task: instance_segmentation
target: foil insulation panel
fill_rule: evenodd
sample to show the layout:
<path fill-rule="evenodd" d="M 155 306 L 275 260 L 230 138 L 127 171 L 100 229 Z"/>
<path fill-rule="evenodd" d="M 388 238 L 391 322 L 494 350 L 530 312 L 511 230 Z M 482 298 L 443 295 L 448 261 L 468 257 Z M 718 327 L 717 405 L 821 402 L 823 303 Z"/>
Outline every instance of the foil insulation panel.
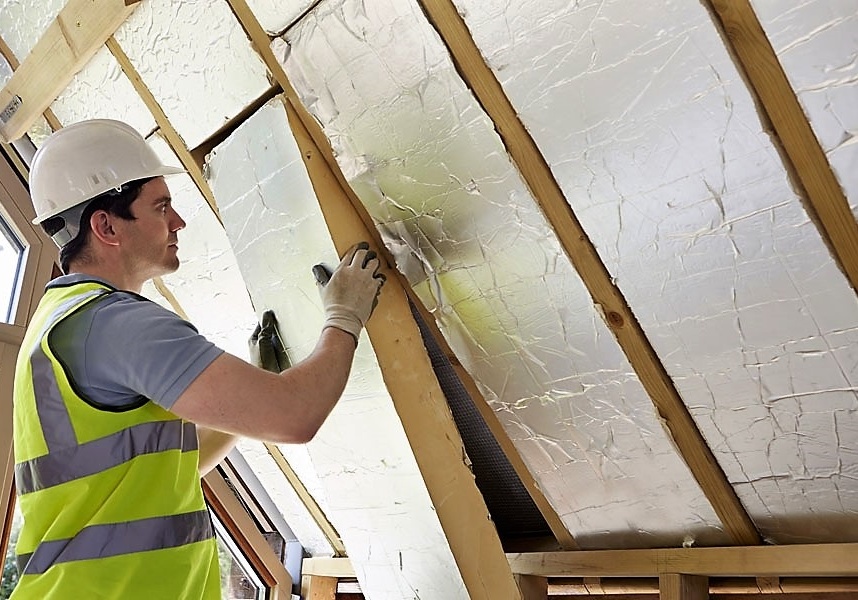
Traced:
<path fill-rule="evenodd" d="M 652 343 L 748 512 L 766 538 L 776 543 L 858 541 L 858 421 L 858 303 L 796 195 L 749 94 L 705 8 L 700 3 L 667 1 L 639 4 L 630 13 L 628 3 L 617 0 L 522 2 L 455 0 L 478 46 L 544 155 L 567 198 Z M 831 65 L 834 70 L 854 60 L 855 44 L 847 44 Z"/>
<path fill-rule="evenodd" d="M 115 37 L 171 122 L 189 148 L 194 148 L 268 89 L 267 71 L 225 0 L 182 0 L 173 2 L 155 1 L 142 2 L 116 32 Z"/>
<path fill-rule="evenodd" d="M 270 36 L 280 35 L 314 4 L 315 0 L 248 0 L 248 5 L 262 26 Z"/>
<path fill-rule="evenodd" d="M 364 593 L 372 599 L 397 599 L 415 597 L 465 599 L 467 593 L 415 460 L 386 388 L 372 348 L 363 334 L 344 396 L 306 450 L 322 489 L 325 512 L 342 537 Z M 307 356 L 316 344 L 324 318 L 321 304 L 311 270 L 318 261 L 333 266 L 339 263 L 280 99 L 275 99 L 247 120 L 207 158 L 211 181 L 227 232 L 257 312 L 273 309 L 278 318 L 280 331 L 293 363 Z"/>
<path fill-rule="evenodd" d="M 752 0 L 752 5 L 760 21 L 832 167 L 845 192 L 854 213 L 858 219 L 858 5 L 852 0 Z"/>
<path fill-rule="evenodd" d="M 704 496 L 665 434 L 650 401 L 509 158 L 488 117 L 460 79 L 443 44 L 413 2 L 324 1 L 272 45 L 304 102 L 324 127 L 343 172 L 377 224 L 387 246 L 423 303 L 433 314 L 454 352 L 477 382 L 556 511 L 583 548 L 667 546 L 726 543 L 728 539 Z"/>

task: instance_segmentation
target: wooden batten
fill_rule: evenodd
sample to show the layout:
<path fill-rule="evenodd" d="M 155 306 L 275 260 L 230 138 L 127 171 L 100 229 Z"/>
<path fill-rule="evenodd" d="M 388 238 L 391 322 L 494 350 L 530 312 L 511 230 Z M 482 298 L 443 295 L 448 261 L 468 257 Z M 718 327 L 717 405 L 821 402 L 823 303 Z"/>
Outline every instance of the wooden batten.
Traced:
<path fill-rule="evenodd" d="M 387 268 L 382 268 L 389 279 L 380 297 L 375 317 L 367 323 L 367 328 L 383 377 L 425 483 L 428 492 L 470 598 L 479 599 L 516 598 L 520 596 L 495 528 L 470 470 L 462 459 L 462 443 L 448 406 L 433 371 L 404 290 Z M 289 121 L 336 248 L 342 256 L 353 243 L 372 237 L 301 121 L 289 103 L 285 103 Z"/>
<path fill-rule="evenodd" d="M 161 107 L 122 48 L 114 38 L 110 37 L 105 44 L 112 54 L 138 94 L 153 116 L 160 132 L 196 185 L 217 219 L 222 224 L 218 208 L 212 191 L 203 174 L 201 166 L 194 158 L 184 141 L 172 125 Z"/>
<path fill-rule="evenodd" d="M 0 138 L 8 143 L 23 136 L 36 119 L 42 114 L 65 88 L 77 72 L 81 70 L 95 53 L 131 13 L 137 3 L 120 0 L 69 0 L 27 56 L 14 72 L 7 84 L 0 92 Z"/>
<path fill-rule="evenodd" d="M 651 399 L 686 463 L 733 540 L 737 544 L 760 544 L 760 536 L 699 430 L 665 369 L 619 289 L 614 285 L 611 276 L 572 210 L 542 154 L 522 123 L 493 73 L 483 59 L 464 22 L 450 0 L 418 0 L 421 7 L 448 47 L 461 75 L 495 125 L 510 155 L 592 297 Z"/>
<path fill-rule="evenodd" d="M 345 547 L 339 534 L 316 501 L 299 478 L 278 447 L 271 443 L 264 443 L 265 448 L 277 465 L 279 469 L 299 498 L 331 547 L 337 557 L 347 556 Z"/>
<path fill-rule="evenodd" d="M 858 548 L 857 543 L 780 546 L 759 546 L 634 550 L 617 550 L 507 554 L 514 573 L 553 577 L 659 577 L 664 574 L 679 573 L 712 577 L 851 577 L 858 575 L 858 563 L 855 559 Z"/>
<path fill-rule="evenodd" d="M 767 37 L 758 20 L 749 0 L 704 0 L 722 28 L 724 38 L 736 60 L 738 68 L 758 100 L 758 106 L 772 127 L 775 135 L 783 150 L 782 154 L 787 171 L 795 176 L 803 189 L 810 211 L 814 214 L 822 235 L 854 290 L 858 293 L 858 225 L 844 194 Z"/>

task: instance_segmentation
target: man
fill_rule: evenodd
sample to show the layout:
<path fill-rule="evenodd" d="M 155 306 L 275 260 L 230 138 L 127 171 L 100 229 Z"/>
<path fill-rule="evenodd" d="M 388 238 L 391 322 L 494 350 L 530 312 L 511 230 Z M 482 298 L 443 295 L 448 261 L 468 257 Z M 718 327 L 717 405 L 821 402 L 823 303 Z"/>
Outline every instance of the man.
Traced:
<path fill-rule="evenodd" d="M 74 124 L 53 134 L 36 153 L 29 178 L 37 220 L 58 245 L 64 275 L 51 282 L 29 326 L 17 364 L 14 399 L 14 438 L 17 488 L 24 521 L 17 548 L 21 575 L 13 599 L 96 598 L 149 599 L 220 598 L 216 547 L 199 479 L 233 447 L 236 434 L 284 444 L 310 441 L 336 403 L 346 384 L 360 331 L 371 314 L 384 281 L 377 258 L 365 243 L 354 246 L 320 290 L 327 318 L 317 345 L 309 358 L 279 374 L 259 369 L 214 347 L 187 322 L 139 295 L 144 281 L 178 269 L 178 233 L 186 224 L 173 208 L 165 177 L 183 171 L 163 165 L 136 130 L 118 121 L 96 120 Z"/>

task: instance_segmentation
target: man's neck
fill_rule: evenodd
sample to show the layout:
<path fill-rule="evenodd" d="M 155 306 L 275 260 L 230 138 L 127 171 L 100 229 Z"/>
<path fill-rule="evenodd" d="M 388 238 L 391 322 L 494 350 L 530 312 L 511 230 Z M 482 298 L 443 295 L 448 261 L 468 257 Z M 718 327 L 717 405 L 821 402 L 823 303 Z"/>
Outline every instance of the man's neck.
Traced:
<path fill-rule="evenodd" d="M 75 263 L 69 265 L 68 274 L 78 274 L 97 278 L 104 281 L 119 290 L 129 291 L 140 294 L 142 289 L 143 281 L 134 281 L 125 274 L 113 269 L 88 264 L 84 265 Z"/>

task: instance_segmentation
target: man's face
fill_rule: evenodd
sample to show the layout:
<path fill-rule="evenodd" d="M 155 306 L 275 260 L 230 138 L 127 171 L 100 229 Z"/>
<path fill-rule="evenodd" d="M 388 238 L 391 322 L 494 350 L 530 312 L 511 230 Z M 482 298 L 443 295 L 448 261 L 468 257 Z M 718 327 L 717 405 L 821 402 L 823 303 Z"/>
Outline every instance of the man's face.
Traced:
<path fill-rule="evenodd" d="M 177 232 L 187 225 L 172 207 L 170 192 L 162 176 L 146 183 L 141 189 L 138 197 L 130 206 L 131 213 L 136 217 L 134 221 L 126 221 L 125 239 L 124 244 L 127 251 L 128 267 L 134 269 L 137 274 L 147 279 L 173 272 L 179 268 Z"/>

